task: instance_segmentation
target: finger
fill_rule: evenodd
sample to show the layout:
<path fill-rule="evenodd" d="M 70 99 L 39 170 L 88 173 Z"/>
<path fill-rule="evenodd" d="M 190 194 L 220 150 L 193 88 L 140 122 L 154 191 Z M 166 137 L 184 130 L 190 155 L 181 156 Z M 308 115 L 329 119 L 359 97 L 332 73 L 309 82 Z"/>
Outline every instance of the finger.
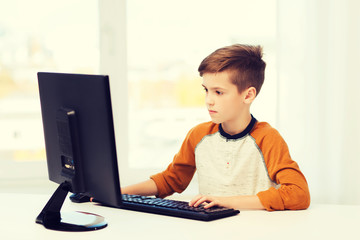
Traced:
<path fill-rule="evenodd" d="M 189 202 L 189 206 L 194 206 L 194 205 L 197 201 L 203 197 L 202 195 L 198 195 L 196 196 Z"/>
<path fill-rule="evenodd" d="M 209 203 L 204 206 L 205 209 L 209 209 L 210 208 L 219 205 L 214 201 L 213 201 Z"/>
<path fill-rule="evenodd" d="M 212 201 L 211 200 L 209 197 L 205 196 L 201 197 L 203 198 L 198 199 L 198 200 L 195 204 L 194 202 L 194 207 L 197 207 L 204 203 L 208 203 Z"/>

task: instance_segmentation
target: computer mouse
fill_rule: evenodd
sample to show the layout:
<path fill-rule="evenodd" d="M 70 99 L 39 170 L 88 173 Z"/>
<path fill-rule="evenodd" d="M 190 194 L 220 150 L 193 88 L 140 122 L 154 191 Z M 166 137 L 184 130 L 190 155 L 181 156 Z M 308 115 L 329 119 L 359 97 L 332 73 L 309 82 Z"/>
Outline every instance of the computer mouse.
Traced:
<path fill-rule="evenodd" d="M 73 193 L 73 194 L 69 196 L 71 197 L 69 197 L 72 202 L 79 203 L 90 202 L 90 197 L 86 195 L 79 193 Z"/>

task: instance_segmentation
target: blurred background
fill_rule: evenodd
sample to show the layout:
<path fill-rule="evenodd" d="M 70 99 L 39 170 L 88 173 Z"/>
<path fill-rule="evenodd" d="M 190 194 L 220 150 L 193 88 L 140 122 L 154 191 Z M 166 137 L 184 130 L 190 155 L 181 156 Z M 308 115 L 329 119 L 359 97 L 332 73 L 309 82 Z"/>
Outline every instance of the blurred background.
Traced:
<path fill-rule="evenodd" d="M 218 48 L 236 43 L 263 45 L 264 59 L 267 64 L 265 82 L 261 92 L 252 106 L 252 113 L 260 121 L 266 121 L 279 130 L 289 146 L 292 157 L 299 164 L 309 183 L 313 202 L 335 204 L 360 204 L 360 179 L 357 173 L 360 168 L 359 146 L 360 98 L 357 92 L 360 88 L 359 60 L 360 54 L 360 2 L 353 0 L 291 0 L 226 0 L 222 1 L 188 0 L 177 1 L 149 0 L 76 0 L 50 1 L 0 0 L 0 192 L 52 193 L 56 187 L 48 179 L 36 72 L 45 71 L 97 74 L 108 74 L 110 78 L 121 182 L 125 185 L 143 180 L 167 167 L 178 150 L 187 132 L 198 123 L 210 120 L 204 104 L 204 95 L 197 69 L 203 58 Z M 186 193 L 197 194 L 196 176 Z"/>

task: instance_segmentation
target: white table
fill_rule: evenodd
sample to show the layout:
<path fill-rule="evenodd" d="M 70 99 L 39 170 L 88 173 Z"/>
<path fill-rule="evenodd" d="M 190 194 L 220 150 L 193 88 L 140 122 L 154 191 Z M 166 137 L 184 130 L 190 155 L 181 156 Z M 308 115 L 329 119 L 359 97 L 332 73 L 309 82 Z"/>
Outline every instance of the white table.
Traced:
<path fill-rule="evenodd" d="M 154 239 L 217 239 L 221 240 L 230 239 L 314 239 L 360 239 L 360 206 L 338 205 L 311 205 L 308 210 L 300 211 L 281 211 L 277 212 L 257 211 L 243 211 L 236 216 L 210 222 L 204 222 L 124 210 L 97 206 L 91 203 L 75 204 L 67 198 L 61 211 L 82 211 L 95 213 L 104 216 L 109 224 L 105 229 L 89 232 L 59 232 L 46 229 L 41 225 L 35 223 L 35 219 L 51 196 L 46 195 L 2 193 L 0 197 L 0 240 L 25 239 L 43 240 L 41 239 L 57 240 L 108 239 L 137 239 L 145 238 Z"/>

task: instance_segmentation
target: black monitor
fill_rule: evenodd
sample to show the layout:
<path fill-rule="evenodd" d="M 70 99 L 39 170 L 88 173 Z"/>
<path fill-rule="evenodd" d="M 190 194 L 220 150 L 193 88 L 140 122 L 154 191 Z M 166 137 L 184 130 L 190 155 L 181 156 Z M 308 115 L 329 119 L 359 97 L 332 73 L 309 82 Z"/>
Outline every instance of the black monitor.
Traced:
<path fill-rule="evenodd" d="M 107 224 L 103 217 L 95 214 L 76 212 L 66 215 L 60 211 L 68 192 L 81 193 L 94 198 L 106 205 L 115 207 L 121 205 L 121 197 L 118 168 L 115 141 L 109 81 L 108 76 L 101 75 L 68 74 L 39 72 L 38 79 L 43 125 L 49 180 L 60 184 L 36 220 L 37 223 L 42 224 L 47 228 L 51 229 L 69 231 L 86 231 L 104 228 Z"/>

